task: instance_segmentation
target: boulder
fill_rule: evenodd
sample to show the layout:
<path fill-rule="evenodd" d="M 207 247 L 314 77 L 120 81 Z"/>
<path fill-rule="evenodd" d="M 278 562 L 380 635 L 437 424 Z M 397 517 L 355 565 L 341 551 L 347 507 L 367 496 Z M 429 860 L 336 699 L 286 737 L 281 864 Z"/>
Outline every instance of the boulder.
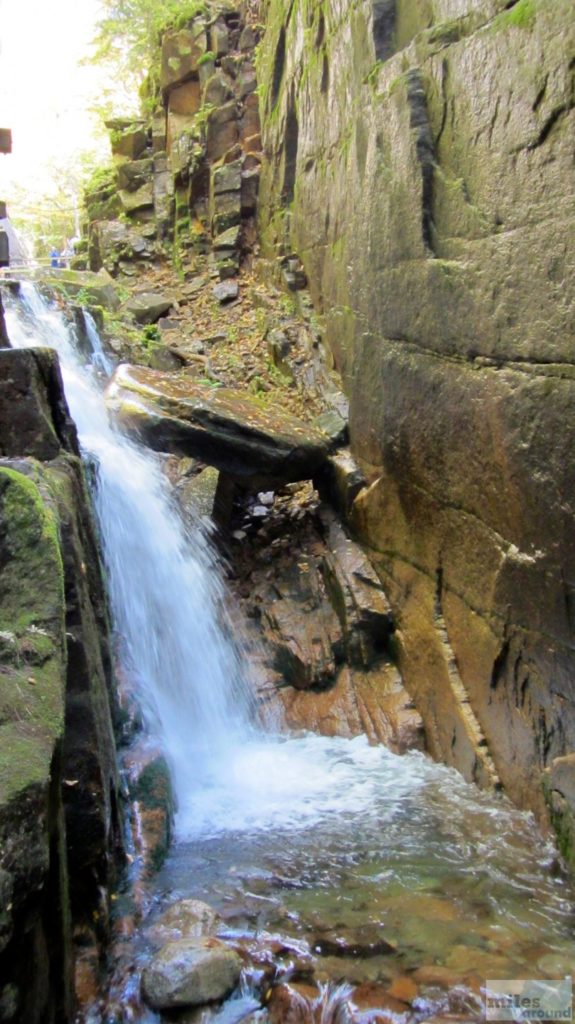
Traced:
<path fill-rule="evenodd" d="M 211 204 L 212 216 L 212 231 L 217 235 L 241 223 L 241 204 L 240 191 L 223 193 L 214 196 Z"/>
<path fill-rule="evenodd" d="M 85 305 L 102 306 L 110 310 L 117 310 L 120 305 L 120 300 L 115 287 L 110 277 L 106 274 L 101 275 L 90 271 L 66 270 L 53 270 L 49 268 L 43 268 L 35 271 L 34 276 L 37 281 L 45 284 L 69 298 L 76 298 L 81 292 Z"/>
<path fill-rule="evenodd" d="M 249 169 L 245 169 L 242 173 L 241 180 L 241 203 L 242 213 L 246 215 L 251 215 L 255 213 L 259 189 L 260 175 L 260 171 L 259 167 Z"/>
<path fill-rule="evenodd" d="M 204 104 L 216 107 L 221 106 L 231 99 L 233 95 L 230 81 L 227 77 L 221 70 L 217 70 L 207 81 L 204 88 Z"/>
<path fill-rule="evenodd" d="M 166 117 L 163 109 L 161 113 L 154 117 L 152 121 L 152 150 L 154 154 L 166 152 L 166 134 L 167 130 Z"/>
<path fill-rule="evenodd" d="M 390 638 L 395 629 L 392 612 L 380 580 L 362 548 L 348 538 L 334 515 L 327 509 L 320 513 L 326 536 L 326 552 L 322 560 L 321 570 L 327 593 L 340 621 L 346 640 L 348 663 L 359 668 L 368 668 L 378 661 L 389 646 Z"/>
<path fill-rule="evenodd" d="M 326 461 L 329 449 L 328 437 L 297 418 L 277 409 L 263 408 L 258 400 L 242 391 L 214 387 L 208 384 L 124 364 L 119 367 L 108 389 L 108 402 L 123 427 L 139 436 L 154 449 L 198 457 L 246 483 L 263 477 L 286 482 L 311 478 Z"/>
<path fill-rule="evenodd" d="M 309 602 L 285 598 L 271 602 L 263 611 L 263 617 L 275 651 L 274 667 L 286 682 L 298 689 L 324 688 L 333 682 L 336 670 L 335 652 L 342 648 L 342 632 L 336 615 L 328 602 L 315 607 L 311 615 Z"/>
<path fill-rule="evenodd" d="M 139 324 L 151 324 L 155 323 L 166 313 L 170 310 L 174 303 L 174 297 L 158 292 L 147 291 L 134 295 L 126 304 L 126 308 L 128 312 L 132 314 Z"/>
<path fill-rule="evenodd" d="M 215 252 L 227 250 L 231 250 L 237 247 L 240 233 L 240 229 L 237 225 L 228 229 L 215 237 L 213 241 L 213 248 Z"/>
<path fill-rule="evenodd" d="M 159 237 L 165 237 L 169 232 L 173 222 L 174 210 L 174 181 L 168 165 L 168 161 L 165 153 L 157 153 L 153 159 L 153 191 L 154 211 Z"/>
<path fill-rule="evenodd" d="M 237 280 L 227 279 L 223 279 L 220 283 L 214 286 L 212 290 L 215 298 L 222 304 L 233 301 L 238 298 L 239 292 L 239 285 Z"/>
<path fill-rule="evenodd" d="M 213 517 L 220 474 L 214 467 L 208 466 L 192 477 L 178 488 L 178 495 L 185 508 L 194 515 L 209 519 Z"/>
<path fill-rule="evenodd" d="M 214 168 L 212 172 L 212 187 L 214 195 L 236 191 L 241 188 L 241 175 L 242 167 L 241 160 L 237 160 L 227 164 Z"/>
<path fill-rule="evenodd" d="M 210 50 L 215 54 L 216 58 L 220 58 L 228 54 L 229 48 L 229 33 L 228 28 L 223 18 L 218 18 L 216 22 L 210 26 Z"/>
<path fill-rule="evenodd" d="M 183 939 L 167 943 L 144 970 L 142 977 L 142 994 L 148 1005 L 157 1010 L 199 1005 L 223 999 L 230 993 L 239 981 L 242 963 L 238 954 L 216 939 Z"/>
<path fill-rule="evenodd" d="M 63 392 L 63 387 L 57 355 L 53 349 L 1 349 L 0 354 L 0 457 L 30 456 L 49 461 L 57 456 L 62 446 L 75 453 L 79 453 L 75 426 L 69 415 Z"/>
<path fill-rule="evenodd" d="M 200 108 L 201 104 L 201 88 L 198 80 L 193 79 L 173 88 L 169 95 L 168 102 L 168 109 L 170 113 L 182 115 L 189 117 L 194 116 Z"/>

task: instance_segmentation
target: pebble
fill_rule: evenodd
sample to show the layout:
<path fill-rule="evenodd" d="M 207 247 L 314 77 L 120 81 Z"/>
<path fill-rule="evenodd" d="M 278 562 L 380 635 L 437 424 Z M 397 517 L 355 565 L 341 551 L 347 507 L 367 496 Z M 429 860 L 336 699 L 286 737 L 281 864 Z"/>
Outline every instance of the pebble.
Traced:
<path fill-rule="evenodd" d="M 267 492 L 261 492 L 257 494 L 258 500 L 261 505 L 270 506 L 274 504 L 275 493 L 272 491 Z"/>

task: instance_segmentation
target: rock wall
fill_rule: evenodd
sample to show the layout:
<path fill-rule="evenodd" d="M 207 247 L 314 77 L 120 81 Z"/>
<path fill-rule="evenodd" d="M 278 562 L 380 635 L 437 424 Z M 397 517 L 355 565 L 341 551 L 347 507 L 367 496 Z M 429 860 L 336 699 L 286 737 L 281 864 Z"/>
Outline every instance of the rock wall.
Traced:
<path fill-rule="evenodd" d="M 575 748 L 574 660 L 575 550 L 573 543 L 574 446 L 573 261 L 567 242 L 573 230 L 573 164 L 575 27 L 570 0 L 356 0 L 294 0 L 290 5 L 271 0 L 257 65 L 265 162 L 260 187 L 260 227 L 268 256 L 296 250 L 303 262 L 316 307 L 349 396 L 351 445 L 367 481 L 349 512 L 356 531 L 368 545 L 397 619 L 399 663 L 405 682 L 423 716 L 431 751 L 482 784 L 502 784 L 514 800 L 544 815 L 544 790 L 569 832 L 569 792 L 573 793 L 573 761 L 553 762 Z"/>
<path fill-rule="evenodd" d="M 237 277 L 241 252 L 250 251 L 255 239 L 254 223 L 261 159 L 261 143 L 253 52 L 259 35 L 240 6 L 212 0 L 193 17 L 164 32 L 160 41 L 157 65 L 151 68 L 143 91 L 146 114 L 141 118 L 116 118 L 108 123 L 114 165 L 97 172 L 85 195 L 88 235 L 84 245 L 92 270 L 104 268 L 114 276 L 136 277 L 138 267 L 168 254 L 180 268 L 193 262 L 195 256 L 213 252 L 213 266 L 222 283 Z M 79 269 L 86 267 L 85 253 L 73 264 Z"/>
<path fill-rule="evenodd" d="M 119 843 L 116 766 L 110 702 L 111 671 L 105 599 L 90 512 L 74 428 L 67 411 L 56 355 L 49 349 L 14 350 L 0 350 L 0 920 L 0 1021 L 40 1024 L 72 1020 L 74 1005 L 75 946 L 96 946 L 105 940 L 108 926 L 108 887 L 113 878 L 113 851 Z"/>

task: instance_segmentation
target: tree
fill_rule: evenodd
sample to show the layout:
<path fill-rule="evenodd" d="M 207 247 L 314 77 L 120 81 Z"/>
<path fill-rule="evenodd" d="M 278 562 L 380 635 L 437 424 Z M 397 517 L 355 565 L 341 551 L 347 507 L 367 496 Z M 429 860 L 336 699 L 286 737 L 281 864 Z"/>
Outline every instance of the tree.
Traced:
<path fill-rule="evenodd" d="M 49 185 L 42 191 L 31 192 L 28 187 L 12 186 L 8 207 L 9 218 L 35 258 L 47 258 L 52 248 L 63 249 L 67 241 L 79 233 L 83 189 L 101 162 L 100 154 L 96 152 L 86 152 L 78 155 L 73 163 L 67 162 L 64 166 L 52 161 L 47 178 Z"/>
<path fill-rule="evenodd" d="M 129 76 L 138 88 L 158 60 L 160 42 L 162 34 L 168 27 L 182 25 L 198 14 L 206 12 L 206 4 L 200 0 L 103 0 L 105 15 L 99 22 L 94 44 L 93 61 L 113 64 L 116 70 L 121 69 L 122 73 Z"/>

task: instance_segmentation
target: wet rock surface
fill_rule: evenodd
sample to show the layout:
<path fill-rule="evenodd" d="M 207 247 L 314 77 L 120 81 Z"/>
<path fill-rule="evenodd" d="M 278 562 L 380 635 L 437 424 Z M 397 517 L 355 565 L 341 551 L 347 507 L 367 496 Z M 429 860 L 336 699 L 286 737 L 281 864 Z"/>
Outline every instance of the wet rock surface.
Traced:
<path fill-rule="evenodd" d="M 121 848 L 117 808 L 118 786 L 112 725 L 113 702 L 106 602 L 85 483 L 79 461 L 75 429 L 70 421 L 55 354 L 48 349 L 0 351 L 0 407 L 5 420 L 0 468 L 0 560 L 3 568 L 0 600 L 0 886 L 3 898 L 0 919 L 0 1002 L 2 1018 L 39 1024 L 48 1019 L 70 1019 L 74 1002 L 74 946 L 79 935 L 100 950 L 108 937 L 109 889 L 114 880 L 114 856 Z M 28 967 L 35 963 L 33 980 Z"/>
<path fill-rule="evenodd" d="M 117 372 L 108 390 L 108 404 L 124 428 L 132 431 L 155 449 L 199 457 L 243 482 L 252 478 L 290 481 L 311 477 L 326 459 L 329 448 L 327 436 L 282 411 L 265 408 L 244 392 L 206 386 L 182 377 L 170 376 L 136 367 L 123 366 Z"/>
<path fill-rule="evenodd" d="M 393 661 L 395 624 L 384 591 L 364 552 L 347 534 L 310 483 L 274 492 L 261 492 L 247 500 L 238 497 L 228 529 L 228 555 L 233 576 L 231 585 L 238 595 L 257 642 L 253 655 L 259 662 L 261 708 L 264 720 L 272 722 L 279 703 L 285 724 L 293 729 L 308 729 L 323 735 L 352 737 L 363 734 L 397 752 L 424 747 L 423 725 Z"/>
<path fill-rule="evenodd" d="M 238 955 L 224 944 L 213 939 L 182 939 L 167 943 L 145 969 L 142 978 L 142 990 L 147 1003 L 155 1009 L 165 1009 L 184 1006 L 200 1005 L 222 999 L 234 988 L 240 977 L 241 961 Z"/>
<path fill-rule="evenodd" d="M 309 26 L 301 5 L 288 20 L 281 2 L 272 5 L 258 63 L 266 154 L 259 196 L 264 248 L 269 255 L 299 251 L 316 309 L 324 311 L 327 340 L 350 397 L 350 445 L 368 484 L 350 509 L 354 529 L 366 543 L 402 628 L 400 670 L 426 724 L 431 751 L 485 786 L 501 783 L 513 799 L 545 816 L 542 771 L 556 758 L 571 754 L 575 740 L 573 677 L 573 618 L 568 609 L 573 566 L 572 530 L 573 448 L 572 272 L 565 263 L 565 233 L 574 216 L 564 188 L 571 175 L 573 120 L 573 23 L 568 1 L 550 5 L 361 3 L 354 18 L 343 18 L 336 0 Z M 282 219 L 277 210 L 293 197 L 295 206 Z"/>

